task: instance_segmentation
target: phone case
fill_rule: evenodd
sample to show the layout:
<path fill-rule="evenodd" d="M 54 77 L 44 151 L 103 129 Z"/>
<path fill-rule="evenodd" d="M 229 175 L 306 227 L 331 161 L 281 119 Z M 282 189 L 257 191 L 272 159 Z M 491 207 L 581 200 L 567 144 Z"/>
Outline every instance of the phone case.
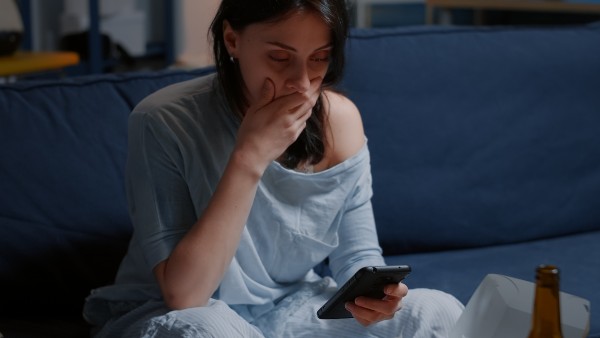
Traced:
<path fill-rule="evenodd" d="M 317 315 L 320 319 L 328 319 L 351 318 L 352 316 L 345 308 L 345 302 L 352 301 L 359 296 L 365 296 L 373 298 L 382 299 L 385 295 L 383 291 L 384 286 L 390 284 L 399 283 L 411 272 L 411 268 L 407 265 L 394 266 L 363 267 L 341 287 L 331 299 L 330 299 L 318 310 Z"/>

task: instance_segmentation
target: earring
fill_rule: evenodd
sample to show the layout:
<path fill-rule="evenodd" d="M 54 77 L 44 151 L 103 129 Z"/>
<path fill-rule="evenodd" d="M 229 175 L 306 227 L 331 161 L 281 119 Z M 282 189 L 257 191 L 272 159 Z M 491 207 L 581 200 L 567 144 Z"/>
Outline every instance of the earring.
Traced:
<path fill-rule="evenodd" d="M 235 60 L 233 56 L 229 56 L 231 57 L 229 58 L 231 63 L 235 63 Z"/>

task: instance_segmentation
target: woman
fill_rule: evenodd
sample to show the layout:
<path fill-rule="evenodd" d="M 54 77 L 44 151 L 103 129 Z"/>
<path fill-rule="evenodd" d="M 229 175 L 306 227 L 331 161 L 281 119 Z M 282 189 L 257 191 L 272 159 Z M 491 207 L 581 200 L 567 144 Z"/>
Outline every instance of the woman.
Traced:
<path fill-rule="evenodd" d="M 359 112 L 350 100 L 330 89 L 341 77 L 344 63 L 344 44 L 348 27 L 344 0 L 223 0 L 211 27 L 218 74 L 172 85 L 141 101 L 130 117 L 127 187 L 134 234 L 114 285 L 93 291 L 86 303 L 85 318 L 97 327 L 97 337 L 158 337 L 162 336 L 203 337 L 371 337 L 444 337 L 463 309 L 454 297 L 435 290 L 413 290 L 408 297 L 406 284 L 388 284 L 384 300 L 361 297 L 346 305 L 354 320 L 318 320 L 316 311 L 360 266 L 385 265 L 377 239 L 371 206 L 369 155 Z M 333 278 L 321 278 L 312 269 L 327 257 Z"/>

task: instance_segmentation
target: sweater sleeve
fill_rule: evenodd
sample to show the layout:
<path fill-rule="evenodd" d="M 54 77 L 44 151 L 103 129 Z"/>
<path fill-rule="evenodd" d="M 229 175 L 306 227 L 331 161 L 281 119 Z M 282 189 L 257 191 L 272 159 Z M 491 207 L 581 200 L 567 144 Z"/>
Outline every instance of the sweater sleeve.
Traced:
<path fill-rule="evenodd" d="M 155 265 L 168 257 L 176 245 L 195 221 L 196 217 L 188 186 L 182 174 L 182 161 L 177 140 L 172 131 L 168 127 L 168 122 L 160 120 L 160 116 L 155 116 L 138 111 L 134 111 L 130 117 L 129 126 L 129 148 L 126 172 L 126 183 L 130 214 L 134 228 L 134 243 L 140 251 L 146 263 L 146 269 L 152 270 Z"/>
<path fill-rule="evenodd" d="M 376 266 L 385 265 L 382 255 L 382 251 L 379 245 L 371 201 L 372 193 L 372 182 L 369 161 L 365 161 L 364 168 L 353 191 L 349 196 L 339 229 L 339 246 L 329 255 L 329 264 L 334 278 L 339 285 L 345 282 L 357 271 L 362 267 L 370 265 Z"/>

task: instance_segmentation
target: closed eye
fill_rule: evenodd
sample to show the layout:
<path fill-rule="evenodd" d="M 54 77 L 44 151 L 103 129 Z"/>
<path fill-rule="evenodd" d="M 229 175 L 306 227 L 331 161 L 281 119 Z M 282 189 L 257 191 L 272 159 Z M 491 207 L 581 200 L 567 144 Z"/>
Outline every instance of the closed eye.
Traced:
<path fill-rule="evenodd" d="M 311 56 L 310 60 L 314 62 L 329 62 L 330 60 L 330 51 L 328 50 L 323 50 L 325 51 L 320 51 L 316 53 Z"/>
<path fill-rule="evenodd" d="M 281 63 L 286 62 L 290 60 L 286 58 L 280 58 L 270 57 L 271 60 L 277 62 L 283 62 Z"/>
<path fill-rule="evenodd" d="M 269 53 L 268 56 L 272 61 L 279 62 L 286 62 L 290 60 L 290 56 L 288 52 L 284 51 L 273 51 Z"/>

